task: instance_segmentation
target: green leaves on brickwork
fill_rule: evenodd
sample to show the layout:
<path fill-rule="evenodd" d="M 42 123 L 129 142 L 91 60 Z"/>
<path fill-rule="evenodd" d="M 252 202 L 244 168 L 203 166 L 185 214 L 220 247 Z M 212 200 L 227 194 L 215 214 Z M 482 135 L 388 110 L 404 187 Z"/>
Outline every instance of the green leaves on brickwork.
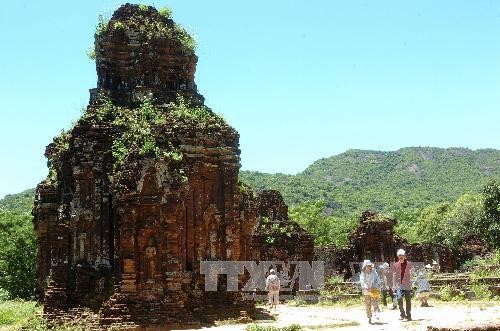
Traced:
<path fill-rule="evenodd" d="M 50 183 L 57 184 L 57 170 L 59 166 L 59 161 L 63 158 L 64 154 L 68 152 L 70 148 L 70 142 L 72 129 L 68 130 L 61 130 L 61 133 L 57 136 L 53 138 L 53 142 L 48 145 L 45 154 L 47 158 L 47 162 L 49 170 L 48 176 L 46 180 Z"/>
<path fill-rule="evenodd" d="M 112 151 L 115 168 L 123 163 L 130 153 L 134 153 L 141 157 L 153 157 L 158 159 L 162 158 L 177 162 L 182 161 L 183 155 L 179 148 L 173 145 L 171 140 L 166 141 L 164 136 L 172 138 L 180 130 L 192 129 L 210 134 L 225 125 L 224 120 L 218 115 L 212 112 L 205 106 L 194 106 L 188 103 L 182 96 L 178 96 L 176 101 L 169 104 L 164 107 L 155 107 L 147 97 L 139 107 L 130 109 L 116 106 L 108 99 L 104 99 L 100 106 L 89 109 L 81 119 L 97 125 L 108 125 L 112 127 L 115 134 L 113 138 Z"/>
<path fill-rule="evenodd" d="M 120 31 L 124 31 L 126 29 L 126 25 L 123 23 L 119 21 L 118 22 L 114 22 L 113 27 L 114 30 Z"/>
<path fill-rule="evenodd" d="M 175 161 L 182 160 L 182 155 L 170 142 L 161 150 L 157 143 L 153 130 L 156 125 L 165 124 L 165 116 L 154 107 L 148 99 L 145 99 L 139 108 L 131 109 L 123 109 L 119 107 L 115 107 L 109 99 L 96 111 L 98 117 L 100 113 L 104 118 L 98 119 L 101 121 L 108 117 L 112 117 L 111 126 L 118 129 L 119 134 L 113 139 L 112 152 L 115 168 L 123 163 L 127 156 L 132 152 L 136 153 L 141 157 L 170 158 Z"/>
<path fill-rule="evenodd" d="M 149 6 L 144 4 L 140 4 L 138 5 L 140 10 L 145 12 L 149 10 Z"/>
<path fill-rule="evenodd" d="M 98 36 L 102 36 L 107 33 L 108 29 L 109 21 L 104 18 L 102 14 L 99 14 L 98 17 L 97 26 L 96 24 L 95 34 Z"/>
<path fill-rule="evenodd" d="M 158 10 L 159 14 L 165 18 L 170 19 L 171 19 L 172 15 L 172 10 L 168 7 L 163 7 Z"/>
<path fill-rule="evenodd" d="M 182 26 L 172 21 L 172 12 L 170 8 L 166 7 L 161 8 L 155 16 L 156 10 L 152 7 L 141 4 L 138 11 L 127 21 L 118 21 L 111 24 L 100 15 L 98 17 L 98 21 L 95 32 L 96 36 L 101 37 L 108 33 L 111 28 L 114 31 L 123 32 L 129 29 L 137 30 L 144 39 L 148 42 L 154 40 L 167 38 L 173 40 L 177 40 L 183 47 L 187 53 L 194 54 L 196 47 L 196 39 Z"/>
<path fill-rule="evenodd" d="M 291 239 L 294 229 L 292 224 L 283 223 L 272 220 L 268 217 L 261 217 L 258 223 L 258 227 L 257 232 L 265 237 L 265 242 L 270 245 L 275 244 L 277 239 L 284 236 Z"/>
<path fill-rule="evenodd" d="M 238 189 L 241 194 L 245 195 L 249 195 L 252 197 L 256 196 L 255 195 L 254 192 L 249 185 L 248 185 L 241 181 L 238 181 Z"/>
<path fill-rule="evenodd" d="M 189 104 L 182 96 L 178 95 L 176 101 L 167 105 L 167 118 L 174 123 L 183 123 L 189 127 L 203 132 L 209 134 L 218 129 L 226 125 L 225 120 L 219 115 L 213 112 L 207 107 L 203 105 L 201 106 L 194 106 Z"/>
<path fill-rule="evenodd" d="M 88 49 L 87 48 L 86 54 L 89 59 L 94 60 L 96 59 L 96 54 L 95 47 L 93 46 Z"/>
<path fill-rule="evenodd" d="M 115 106 L 109 98 L 102 98 L 98 106 L 92 106 L 87 109 L 76 125 L 82 125 L 86 124 L 111 128 L 112 135 L 112 144 L 113 168 L 114 172 L 131 154 L 140 157 L 152 157 L 158 159 L 163 159 L 178 163 L 183 160 L 183 155 L 178 146 L 174 145 L 173 141 L 178 134 L 189 132 L 202 132 L 210 136 L 216 134 L 227 125 L 222 117 L 214 113 L 204 105 L 194 106 L 179 95 L 175 101 L 161 107 L 154 106 L 149 98 L 145 98 L 137 108 L 127 108 Z M 48 147 L 46 154 L 49 166 L 49 173 L 48 180 L 52 183 L 57 183 L 57 171 L 60 161 L 64 154 L 69 151 L 73 128 L 58 135 Z M 185 179 L 184 173 L 179 174 Z"/>

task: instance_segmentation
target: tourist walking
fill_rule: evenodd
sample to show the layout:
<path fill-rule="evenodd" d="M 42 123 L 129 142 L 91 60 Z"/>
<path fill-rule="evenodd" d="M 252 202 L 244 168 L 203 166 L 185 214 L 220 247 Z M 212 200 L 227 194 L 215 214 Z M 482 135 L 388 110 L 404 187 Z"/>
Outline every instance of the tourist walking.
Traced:
<path fill-rule="evenodd" d="M 360 285 L 362 289 L 362 293 L 364 297 L 366 313 L 367 317 L 370 324 L 372 323 L 372 313 L 371 306 L 373 305 L 374 314 L 374 318 L 377 322 L 379 319 L 378 313 L 381 311 L 378 304 L 378 300 L 380 296 L 380 279 L 374 267 L 373 263 L 369 260 L 364 260 L 361 271 L 360 278 Z"/>
<path fill-rule="evenodd" d="M 268 296 L 270 304 L 271 304 L 271 308 L 276 308 L 277 304 L 279 304 L 279 299 L 280 281 L 274 269 L 270 269 L 270 273 L 268 277 L 266 279 L 266 288 L 265 288 L 268 292 Z"/>
<path fill-rule="evenodd" d="M 410 282 L 412 268 L 413 268 L 412 264 L 406 259 L 406 255 L 404 249 L 399 249 L 397 252 L 398 262 L 394 263 L 392 268 L 393 286 L 397 299 L 400 312 L 400 319 L 405 319 L 408 321 L 412 321 L 411 314 L 411 280 Z M 404 298 L 406 306 L 404 309 L 403 305 L 403 298 Z"/>
<path fill-rule="evenodd" d="M 417 289 L 416 294 L 417 300 L 418 298 L 421 303 L 421 307 L 429 307 L 428 302 L 427 303 L 430 293 L 430 285 L 427 279 L 427 276 L 425 270 L 420 270 L 417 275 L 417 277 L 413 285 L 418 288 Z"/>
<path fill-rule="evenodd" d="M 390 268 L 389 263 L 385 262 L 379 266 L 380 274 L 379 273 L 381 284 L 382 302 L 385 307 L 387 307 L 387 296 L 390 296 L 392 305 L 392 310 L 397 309 L 397 301 L 394 295 L 392 288 L 392 273 L 390 272 Z"/>

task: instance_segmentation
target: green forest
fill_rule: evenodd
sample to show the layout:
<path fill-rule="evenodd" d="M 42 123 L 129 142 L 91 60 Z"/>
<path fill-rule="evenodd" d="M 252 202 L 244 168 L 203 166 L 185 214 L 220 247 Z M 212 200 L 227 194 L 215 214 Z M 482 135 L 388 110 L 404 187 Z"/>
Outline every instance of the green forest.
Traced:
<path fill-rule="evenodd" d="M 317 245 L 333 244 L 339 246 L 347 244 L 349 233 L 357 226 L 360 213 L 365 210 L 371 210 L 397 220 L 396 232 L 410 242 L 422 242 L 441 243 L 453 248 L 459 247 L 468 235 L 480 235 L 492 249 L 500 247 L 500 150 L 483 150 L 473 151 L 462 148 L 445 149 L 433 148 L 405 148 L 394 152 L 382 152 L 351 150 L 339 155 L 319 160 L 298 175 L 269 174 L 241 171 L 240 179 L 258 191 L 264 189 L 279 189 L 290 206 L 289 216 L 313 234 Z M 0 201 L 0 299 L 17 298 L 32 298 L 34 294 L 36 245 L 31 213 L 34 201 L 35 190 L 31 189 L 18 194 L 8 195 Z"/>
<path fill-rule="evenodd" d="M 314 234 L 317 245 L 328 244 L 342 245 L 347 244 L 349 233 L 357 226 L 359 215 L 367 209 L 397 220 L 396 232 L 410 242 L 430 242 L 443 243 L 453 248 L 459 246 L 468 235 L 480 233 L 491 246 L 498 247 L 500 224 L 498 184 L 500 180 L 500 151 L 492 149 L 472 150 L 465 148 L 454 148 L 410 147 L 391 152 L 356 150 L 349 150 L 344 153 L 317 161 L 297 175 L 274 174 L 246 171 L 240 172 L 240 179 L 257 191 L 265 189 L 279 189 L 290 208 L 290 217 Z"/>
<path fill-rule="evenodd" d="M 35 286 L 35 276 L 36 244 L 34 231 L 32 222 L 31 209 L 33 209 L 35 190 L 31 189 L 18 194 L 12 195 L 7 195 L 4 199 L 0 200 L 0 300 L 12 298 L 22 298 L 27 299 L 33 297 Z"/>
<path fill-rule="evenodd" d="M 246 171 L 240 172 L 240 179 L 256 190 L 269 189 L 280 190 L 288 206 L 296 206 L 308 201 L 323 200 L 329 214 L 340 216 L 356 214 L 368 210 L 385 213 L 403 209 L 424 208 L 436 203 L 453 201 L 465 193 L 478 194 L 491 179 L 500 180 L 500 151 L 492 149 L 472 150 L 464 148 L 450 148 L 446 149 L 425 147 L 412 147 L 389 152 L 354 150 L 350 150 L 338 155 L 318 160 L 297 175 L 274 174 Z"/>

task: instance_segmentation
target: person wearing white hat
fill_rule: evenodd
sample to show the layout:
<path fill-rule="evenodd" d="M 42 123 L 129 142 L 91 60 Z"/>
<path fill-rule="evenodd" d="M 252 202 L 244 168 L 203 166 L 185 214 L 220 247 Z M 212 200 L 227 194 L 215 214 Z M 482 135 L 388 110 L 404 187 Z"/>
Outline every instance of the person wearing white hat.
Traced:
<path fill-rule="evenodd" d="M 401 320 L 405 319 L 411 322 L 411 283 L 410 279 L 413 266 L 406 258 L 406 252 L 402 249 L 397 250 L 398 262 L 394 263 L 392 268 L 393 280 L 393 291 L 395 291 L 397 299 L 400 312 L 400 318 Z M 406 311 L 403 307 L 403 296 L 406 304 Z"/>
<path fill-rule="evenodd" d="M 364 260 L 361 271 L 360 278 L 360 283 L 364 297 L 365 301 L 366 314 L 368 318 L 368 321 L 371 325 L 372 321 L 372 314 L 371 307 L 373 304 L 374 310 L 375 318 L 378 322 L 378 314 L 380 310 L 378 303 L 378 299 L 380 296 L 380 280 L 372 262 L 369 260 Z"/>
<path fill-rule="evenodd" d="M 389 269 L 390 269 L 389 263 L 385 262 L 379 266 L 380 273 L 379 274 L 381 282 L 382 302 L 385 307 L 387 307 L 387 296 L 390 296 L 392 304 L 392 310 L 397 309 L 397 301 L 392 290 L 392 274 Z"/>
<path fill-rule="evenodd" d="M 274 269 L 270 269 L 269 274 L 269 275 L 266 279 L 266 286 L 265 288 L 268 292 L 269 301 L 271 305 L 271 308 L 277 308 L 277 304 L 279 304 L 279 299 L 280 281 Z"/>
<path fill-rule="evenodd" d="M 416 295 L 417 299 L 419 299 L 422 307 L 429 307 L 428 303 L 428 299 L 430 294 L 430 285 L 427 279 L 427 275 L 425 270 L 421 270 L 417 273 L 417 277 L 413 285 L 417 287 Z"/>

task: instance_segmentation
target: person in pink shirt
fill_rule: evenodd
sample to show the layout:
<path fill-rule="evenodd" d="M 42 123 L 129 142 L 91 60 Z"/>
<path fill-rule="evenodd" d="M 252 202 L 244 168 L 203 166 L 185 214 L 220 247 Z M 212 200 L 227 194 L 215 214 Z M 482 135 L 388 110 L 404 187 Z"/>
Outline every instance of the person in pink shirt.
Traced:
<path fill-rule="evenodd" d="M 397 250 L 398 262 L 394 263 L 392 267 L 393 283 L 393 291 L 395 291 L 397 299 L 400 312 L 400 320 L 406 319 L 408 321 L 412 321 L 411 314 L 411 290 L 412 286 L 410 278 L 413 267 L 412 263 L 406 259 L 405 251 L 402 249 Z M 406 311 L 403 305 L 403 296 L 406 304 Z"/>

